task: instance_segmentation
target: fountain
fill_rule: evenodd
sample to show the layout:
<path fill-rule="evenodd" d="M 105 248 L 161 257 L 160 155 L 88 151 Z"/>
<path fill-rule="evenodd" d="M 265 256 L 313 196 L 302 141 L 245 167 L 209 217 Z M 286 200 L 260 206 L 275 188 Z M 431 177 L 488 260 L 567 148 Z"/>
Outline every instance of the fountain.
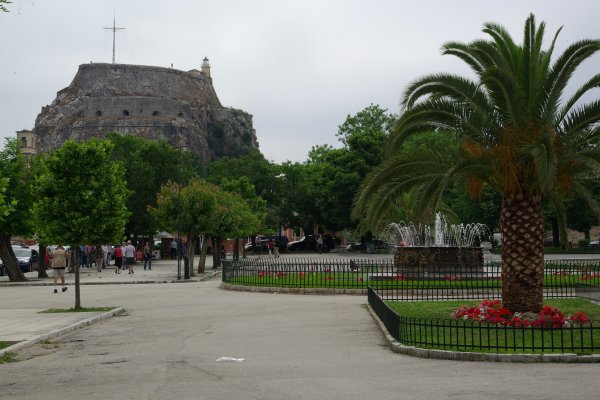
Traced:
<path fill-rule="evenodd" d="M 444 216 L 438 212 L 435 217 L 433 228 L 429 225 L 421 225 L 407 224 L 403 222 L 390 224 L 380 233 L 380 238 L 396 249 L 394 258 L 396 266 L 403 275 L 413 275 L 426 273 L 435 274 L 452 274 L 479 273 L 483 272 L 483 254 L 480 246 L 481 238 L 489 234 L 487 227 L 483 224 L 467 224 L 451 225 L 446 222 Z"/>

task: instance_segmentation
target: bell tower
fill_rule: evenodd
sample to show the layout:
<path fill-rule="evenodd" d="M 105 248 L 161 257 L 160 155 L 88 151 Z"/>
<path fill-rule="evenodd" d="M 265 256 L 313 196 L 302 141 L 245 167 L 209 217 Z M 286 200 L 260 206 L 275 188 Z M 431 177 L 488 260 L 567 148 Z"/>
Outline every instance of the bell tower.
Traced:
<path fill-rule="evenodd" d="M 204 57 L 201 67 L 201 71 L 205 76 L 209 78 L 211 77 L 210 70 L 210 66 L 209 61 L 207 57 Z"/>

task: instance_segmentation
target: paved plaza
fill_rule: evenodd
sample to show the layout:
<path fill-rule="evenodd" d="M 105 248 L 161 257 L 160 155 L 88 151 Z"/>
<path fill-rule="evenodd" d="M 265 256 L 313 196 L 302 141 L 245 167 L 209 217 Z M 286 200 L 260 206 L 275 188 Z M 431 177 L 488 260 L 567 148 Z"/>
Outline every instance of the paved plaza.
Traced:
<path fill-rule="evenodd" d="M 81 300 L 85 307 L 118 306 L 125 308 L 125 313 L 18 351 L 18 362 L 0 365 L 0 398 L 21 399 L 269 399 L 522 399 L 597 399 L 600 395 L 599 366 L 592 364 L 518 364 L 418 359 L 393 353 L 366 308 L 364 296 L 292 295 L 228 291 L 220 289 L 219 276 L 195 276 L 192 282 L 177 283 L 177 269 L 173 261 L 156 262 L 151 274 L 138 267 L 133 277 L 107 271 L 82 271 Z M 37 313 L 40 309 L 73 307 L 74 301 L 73 286 L 67 292 L 54 294 L 45 281 L 28 284 L 6 284 L 0 287 L 0 340 L 7 340 L 8 327 L 20 318 L 21 329 L 31 335 L 54 328 Z M 73 324 L 72 318 L 86 319 L 91 316 L 58 314 L 55 318 L 67 318 L 58 325 Z M 27 340 L 18 332 L 12 331 L 12 339 Z M 227 356 L 238 361 L 216 361 Z"/>

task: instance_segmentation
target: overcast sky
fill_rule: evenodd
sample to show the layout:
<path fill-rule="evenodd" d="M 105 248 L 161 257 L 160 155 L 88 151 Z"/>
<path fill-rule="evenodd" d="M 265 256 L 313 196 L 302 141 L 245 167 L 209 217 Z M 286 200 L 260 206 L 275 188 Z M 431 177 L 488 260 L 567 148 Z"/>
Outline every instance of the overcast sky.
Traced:
<path fill-rule="evenodd" d="M 496 22 L 505 26 L 517 41 L 521 42 L 524 22 L 530 12 L 547 23 L 546 45 L 560 26 L 564 26 L 557 43 L 558 50 L 579 39 L 600 38 L 600 1 L 528 0 L 417 0 L 413 1 L 391 0 L 168 0 L 12 0 L 8 14 L 0 13 L 0 136 L 14 136 L 16 130 L 32 128 L 41 108 L 54 100 L 56 92 L 68 86 L 82 63 L 111 61 L 112 33 L 102 28 L 112 26 L 114 12 L 118 27 L 127 28 L 117 34 L 116 59 L 118 63 L 164 66 L 184 70 L 199 69 L 204 55 L 210 59 L 214 87 L 223 105 L 244 110 L 252 115 L 261 150 L 267 158 L 276 162 L 305 160 L 312 145 L 328 143 L 339 147 L 335 133 L 348 114 L 354 114 L 374 102 L 397 114 L 401 92 L 408 83 L 424 74 L 443 71 L 467 74 L 468 70 L 457 58 L 440 55 L 440 47 L 447 41 L 469 41 L 484 37 L 481 29 L 484 22 Z M 581 68 L 581 79 L 599 71 L 600 58 L 596 56 Z"/>

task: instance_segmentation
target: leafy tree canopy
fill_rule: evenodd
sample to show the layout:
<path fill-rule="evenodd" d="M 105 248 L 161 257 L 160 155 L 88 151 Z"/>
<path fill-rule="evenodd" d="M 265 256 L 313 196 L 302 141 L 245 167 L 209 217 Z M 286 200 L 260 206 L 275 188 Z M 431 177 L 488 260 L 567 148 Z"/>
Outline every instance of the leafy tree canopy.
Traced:
<path fill-rule="evenodd" d="M 109 133 L 106 138 L 114 144 L 112 152 L 112 159 L 121 162 L 125 169 L 124 177 L 129 194 L 126 204 L 130 214 L 126 227 L 126 232 L 145 235 L 153 235 L 157 230 L 157 223 L 147 210 L 149 206 L 155 206 L 158 193 L 162 185 L 170 180 L 179 183 L 188 182 L 191 177 L 198 176 L 201 171 L 199 165 L 193 157 L 190 152 L 180 150 L 170 145 L 165 140 L 148 140 L 132 135 L 124 135 L 116 133 Z"/>
<path fill-rule="evenodd" d="M 31 234 L 31 208 L 33 197 L 30 189 L 31 175 L 28 169 L 28 163 L 21 151 L 17 139 L 7 139 L 5 146 L 0 152 L 0 177 L 8 179 L 3 195 L 8 203 L 12 205 L 12 212 L 4 217 L 0 224 L 0 234 L 9 236 L 16 235 L 21 235 L 25 236 Z"/>
<path fill-rule="evenodd" d="M 5 199 L 4 194 L 9 182 L 9 178 L 1 178 L 0 181 L 0 222 L 4 220 L 4 218 L 8 216 L 14 209 L 15 201 L 9 202 Z"/>
<path fill-rule="evenodd" d="M 125 203 L 127 192 L 124 177 L 124 169 L 121 163 L 111 160 L 111 156 L 114 144 L 94 139 L 86 142 L 67 141 L 45 159 L 45 171 L 35 177 L 36 199 L 33 209 L 35 229 L 48 243 L 78 245 L 117 242 L 122 240 L 128 213 Z"/>

